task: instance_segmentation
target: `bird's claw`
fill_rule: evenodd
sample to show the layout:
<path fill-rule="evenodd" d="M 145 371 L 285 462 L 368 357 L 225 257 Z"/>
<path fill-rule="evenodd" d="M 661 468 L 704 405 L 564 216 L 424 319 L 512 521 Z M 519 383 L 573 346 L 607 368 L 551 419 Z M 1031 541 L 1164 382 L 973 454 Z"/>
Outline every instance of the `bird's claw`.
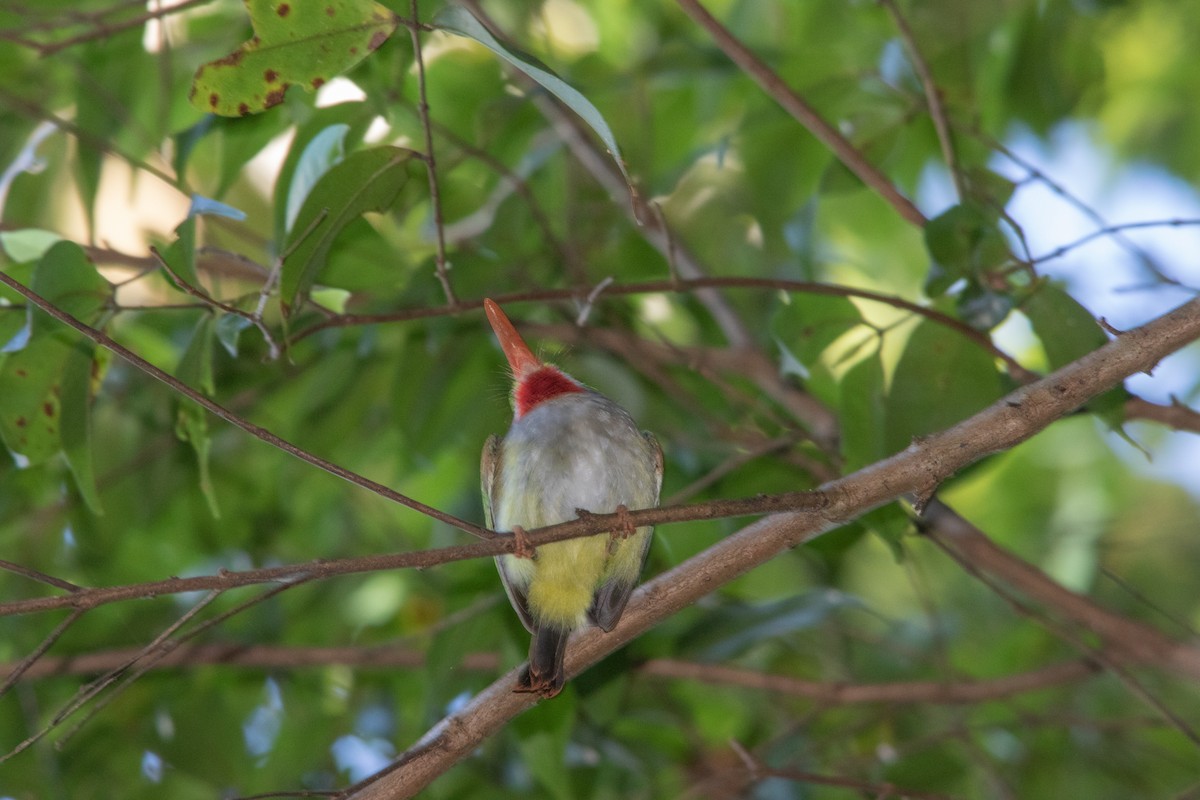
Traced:
<path fill-rule="evenodd" d="M 546 700 L 556 696 L 562 691 L 564 684 L 561 673 L 556 680 L 555 676 L 539 675 L 533 675 L 529 665 L 525 665 L 518 677 L 518 680 L 512 691 L 516 693 L 535 694 Z"/>
<path fill-rule="evenodd" d="M 619 504 L 615 510 L 618 519 L 617 524 L 611 533 L 613 540 L 626 540 L 633 536 L 636 531 L 636 527 L 633 523 L 632 519 L 629 514 L 629 509 L 623 504 Z"/>
<path fill-rule="evenodd" d="M 536 547 L 530 543 L 526 533 L 522 527 L 518 525 L 514 525 L 511 533 L 514 539 L 513 555 L 518 558 L 534 559 L 536 556 Z"/>

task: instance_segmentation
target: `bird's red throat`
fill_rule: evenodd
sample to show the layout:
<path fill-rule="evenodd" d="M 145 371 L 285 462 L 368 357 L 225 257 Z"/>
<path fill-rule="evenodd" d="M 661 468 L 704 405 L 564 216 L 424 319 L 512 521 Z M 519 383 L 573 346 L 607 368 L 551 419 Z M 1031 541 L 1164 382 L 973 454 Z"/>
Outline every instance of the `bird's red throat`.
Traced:
<path fill-rule="evenodd" d="M 580 393 L 585 390 L 568 378 L 559 370 L 553 367 L 545 366 L 528 375 L 518 382 L 514 397 L 516 416 L 522 416 L 542 402 L 563 394 Z"/>

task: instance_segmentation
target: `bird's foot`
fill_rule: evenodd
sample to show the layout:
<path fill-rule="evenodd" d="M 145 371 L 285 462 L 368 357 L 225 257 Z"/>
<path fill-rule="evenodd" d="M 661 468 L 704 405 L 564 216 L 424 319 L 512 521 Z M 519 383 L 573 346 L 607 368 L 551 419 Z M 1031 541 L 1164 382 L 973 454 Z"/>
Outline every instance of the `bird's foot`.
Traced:
<path fill-rule="evenodd" d="M 608 545 L 608 551 L 610 555 L 615 552 L 618 544 L 629 539 L 636 531 L 636 527 L 629 516 L 629 510 L 623 503 L 616 508 L 615 513 L 618 518 L 617 524 L 610 533 L 610 537 Z"/>
<path fill-rule="evenodd" d="M 612 532 L 611 536 L 615 539 L 625 540 L 633 536 L 636 531 L 636 527 L 633 523 L 629 510 L 626 505 L 621 504 L 616 507 L 615 513 L 618 519 L 617 525 Z"/>
<path fill-rule="evenodd" d="M 565 682 L 564 677 L 561 673 L 557 676 L 533 675 L 528 665 L 522 670 L 513 689 L 514 693 L 523 693 L 536 694 L 545 699 L 553 698 L 561 692 Z"/>
<path fill-rule="evenodd" d="M 536 556 L 536 547 L 530 543 L 526 533 L 522 527 L 514 524 L 512 532 L 514 539 L 513 555 L 518 558 L 534 559 Z"/>

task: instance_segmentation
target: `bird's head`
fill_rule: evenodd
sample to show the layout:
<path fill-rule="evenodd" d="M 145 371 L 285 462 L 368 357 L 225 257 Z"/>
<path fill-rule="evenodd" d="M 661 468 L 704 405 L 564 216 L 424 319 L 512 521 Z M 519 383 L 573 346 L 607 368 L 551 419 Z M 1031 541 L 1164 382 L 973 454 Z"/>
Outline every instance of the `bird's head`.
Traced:
<path fill-rule="evenodd" d="M 514 383 L 512 394 L 514 418 L 518 419 L 541 403 L 563 394 L 578 393 L 586 391 L 582 385 L 553 365 L 544 363 L 533 354 L 499 306 L 492 300 L 484 299 L 484 307 L 488 318 L 511 368 Z"/>

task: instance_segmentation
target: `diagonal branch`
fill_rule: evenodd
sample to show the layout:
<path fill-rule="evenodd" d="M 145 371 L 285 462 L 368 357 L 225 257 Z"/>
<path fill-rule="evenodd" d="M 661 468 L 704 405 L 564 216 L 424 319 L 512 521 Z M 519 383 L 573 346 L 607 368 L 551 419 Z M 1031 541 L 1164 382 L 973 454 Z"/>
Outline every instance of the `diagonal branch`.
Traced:
<path fill-rule="evenodd" d="M 782 552 L 814 538 L 878 506 L 908 494 L 926 495 L 953 472 L 987 455 L 1013 447 L 1135 372 L 1150 370 L 1159 361 L 1200 336 L 1200 298 L 1124 334 L 1091 353 L 1036 382 L 1019 389 L 983 411 L 945 431 L 913 443 L 903 452 L 821 487 L 830 504 L 819 509 L 778 514 L 761 519 L 645 584 L 636 592 L 618 626 L 608 634 L 591 628 L 574 637 L 567 653 L 566 672 L 572 677 L 686 606 Z M 465 707 L 441 721 L 387 769 L 343 794 L 356 800 L 411 797 L 538 700 L 532 695 L 512 692 L 517 673 L 515 669 L 478 694 Z M 1167 665 L 1187 669 L 1187 662 Z"/>
<path fill-rule="evenodd" d="M 471 523 L 417 501 L 341 466 L 315 455 L 248 421 L 166 372 L 150 363 L 97 329 L 77 320 L 7 274 L 0 272 L 0 282 L 17 292 L 51 316 L 79 332 L 92 341 L 117 355 L 138 369 L 163 383 L 218 417 L 263 441 L 327 472 L 423 514 L 481 538 L 492 538 L 489 532 Z"/>
<path fill-rule="evenodd" d="M 709 33 L 719 48 L 743 71 L 755 80 L 762 90 L 776 102 L 824 145 L 865 184 L 891 205 L 905 220 L 922 228 L 927 220 L 919 209 L 896 189 L 892 182 L 864 157 L 862 153 L 833 126 L 822 117 L 776 73 L 739 40 L 696 0 L 676 0 L 682 10 Z"/>
<path fill-rule="evenodd" d="M 946 112 L 942 103 L 941 91 L 934 79 L 932 72 L 917 43 L 914 32 L 894 0 L 879 0 L 891 16 L 906 50 L 910 61 L 920 81 L 946 166 L 951 175 L 959 199 L 967 197 L 961 170 L 957 160 L 952 134 Z"/>
<path fill-rule="evenodd" d="M 1200 650 L 1182 648 L 1172 639 L 1152 628 L 1135 622 L 1101 607 L 1088 598 L 1063 587 L 1039 569 L 1001 548 L 977 528 L 935 500 L 926 510 L 922 520 L 931 525 L 929 533 L 937 542 L 971 564 L 972 568 L 1003 581 L 1008 586 L 1054 610 L 1056 615 L 1063 617 L 1101 637 L 1108 649 L 1142 663 L 1156 664 L 1200 680 Z"/>

